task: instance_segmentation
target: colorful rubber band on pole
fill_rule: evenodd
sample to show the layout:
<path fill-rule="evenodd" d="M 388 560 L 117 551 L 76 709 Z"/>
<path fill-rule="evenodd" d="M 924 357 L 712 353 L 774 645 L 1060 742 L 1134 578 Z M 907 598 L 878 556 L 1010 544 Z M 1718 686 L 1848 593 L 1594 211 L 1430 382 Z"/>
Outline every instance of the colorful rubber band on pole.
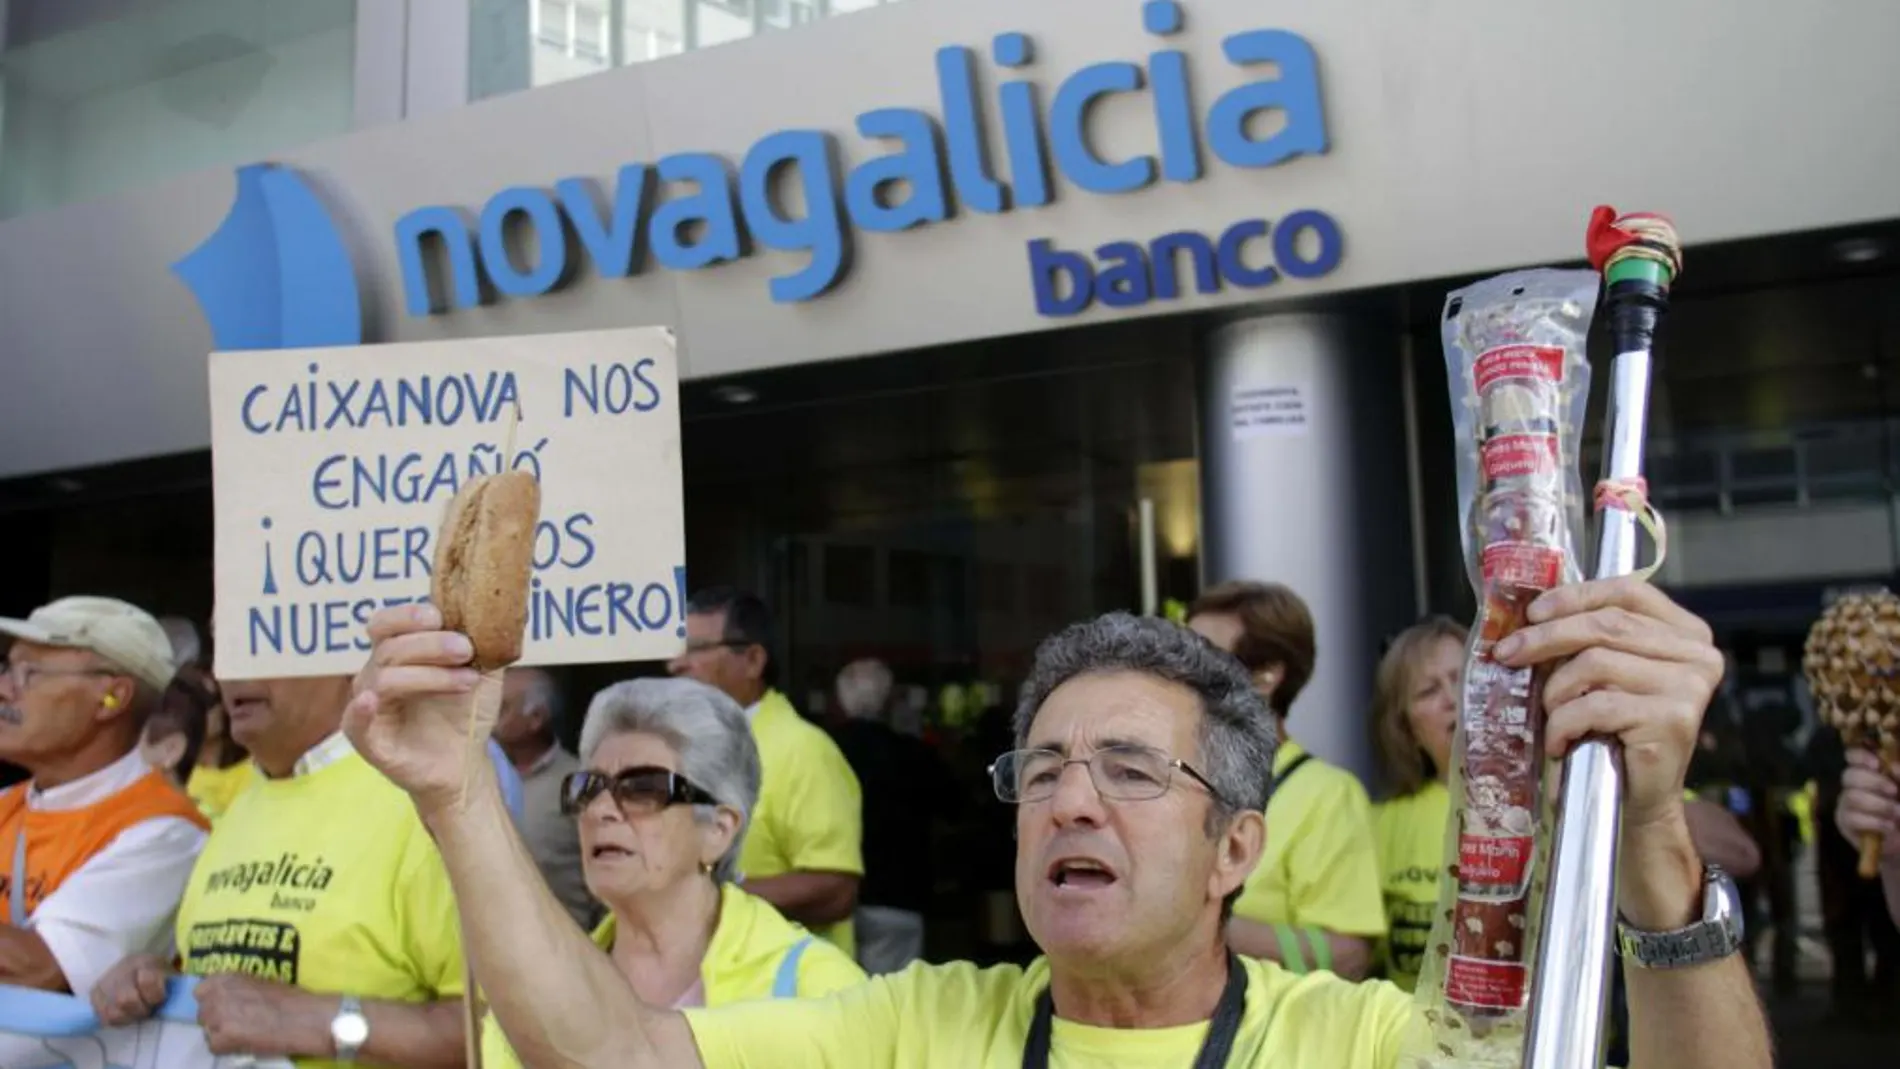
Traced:
<path fill-rule="evenodd" d="M 1595 487 L 1595 505 L 1599 511 L 1615 508 L 1633 513 L 1638 523 L 1650 535 L 1655 547 L 1655 556 L 1651 563 L 1633 572 L 1633 577 L 1641 581 L 1648 581 L 1662 566 L 1667 554 L 1667 531 L 1663 517 L 1648 499 L 1646 480 L 1640 477 L 1628 480 L 1602 480 Z"/>
<path fill-rule="evenodd" d="M 1683 271 L 1683 257 L 1680 241 L 1672 222 L 1666 217 L 1653 213 L 1631 213 L 1620 216 L 1610 206 L 1600 206 L 1593 211 L 1586 238 L 1587 251 L 1591 265 L 1611 283 L 1626 277 L 1649 277 L 1666 289 Z"/>

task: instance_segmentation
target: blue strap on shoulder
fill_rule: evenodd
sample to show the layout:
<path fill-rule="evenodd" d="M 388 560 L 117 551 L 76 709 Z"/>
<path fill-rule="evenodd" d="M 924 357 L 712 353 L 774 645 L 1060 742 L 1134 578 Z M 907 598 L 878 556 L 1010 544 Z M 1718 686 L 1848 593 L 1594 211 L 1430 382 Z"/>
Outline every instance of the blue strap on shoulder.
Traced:
<path fill-rule="evenodd" d="M 808 935 L 793 945 L 787 952 L 777 972 L 772 991 L 772 997 L 776 999 L 797 998 L 798 967 L 803 954 L 813 941 L 813 937 Z"/>

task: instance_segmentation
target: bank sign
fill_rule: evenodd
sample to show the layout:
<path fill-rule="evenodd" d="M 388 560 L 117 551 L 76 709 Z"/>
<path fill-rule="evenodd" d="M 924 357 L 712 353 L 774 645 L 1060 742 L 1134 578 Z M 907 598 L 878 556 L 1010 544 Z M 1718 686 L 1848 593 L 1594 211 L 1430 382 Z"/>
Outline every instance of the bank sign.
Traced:
<path fill-rule="evenodd" d="M 1181 3 L 1153 0 L 1140 6 L 1143 25 L 1157 45 L 1144 62 L 1108 61 L 1082 67 L 1049 88 L 1035 75 L 1035 45 L 1024 33 L 1000 33 L 989 44 L 994 92 L 984 92 L 983 62 L 973 48 L 953 44 L 935 53 L 940 112 L 885 106 L 856 116 L 857 137 L 885 150 L 846 168 L 838 136 L 826 130 L 794 129 L 768 133 L 736 160 L 702 151 L 625 164 L 612 177 L 584 175 L 499 190 L 480 206 L 419 206 L 396 221 L 393 235 L 408 314 L 429 317 L 496 301 L 535 299 L 570 283 L 583 262 L 603 280 L 629 279 L 652 269 L 695 272 L 747 258 L 761 248 L 792 254 L 798 265 L 768 281 L 770 300 L 790 304 L 818 299 L 846 278 L 858 237 L 952 224 L 959 213 L 1024 214 L 1022 226 L 1033 234 L 1034 212 L 1065 190 L 1090 195 L 1126 195 L 1161 183 L 1192 184 L 1213 165 L 1259 171 L 1328 150 L 1316 58 L 1308 41 L 1284 29 L 1254 29 L 1218 42 L 1223 60 L 1257 77 L 1204 102 L 1190 91 L 1190 52 L 1173 46 L 1187 31 Z M 1327 275 L 1341 262 L 1342 236 L 1335 219 L 1315 207 L 1298 207 L 1272 218 L 1238 218 L 1218 234 L 1183 230 L 1069 249 L 1046 237 L 1029 237 L 1019 269 L 1042 317 L 1069 318 L 1097 305 L 1124 309 L 1232 287 L 1254 289 Z M 280 333 L 317 334 L 316 341 L 281 338 L 276 344 L 339 344 L 356 297 L 353 271 L 346 286 L 336 275 L 348 256 L 317 200 L 286 171 L 253 174 L 261 226 L 277 228 L 268 243 L 278 254 Z M 1095 106 L 1115 96 L 1137 96 L 1148 103 L 1156 133 L 1154 154 L 1106 159 L 1090 139 Z M 249 316 L 212 291 L 260 284 L 217 245 L 247 244 L 216 235 L 177 267 L 213 321 Z M 1003 151 L 993 160 L 988 148 L 990 129 L 1000 130 Z M 289 266 L 287 248 L 314 245 Z M 245 206 L 243 172 L 235 218 Z"/>

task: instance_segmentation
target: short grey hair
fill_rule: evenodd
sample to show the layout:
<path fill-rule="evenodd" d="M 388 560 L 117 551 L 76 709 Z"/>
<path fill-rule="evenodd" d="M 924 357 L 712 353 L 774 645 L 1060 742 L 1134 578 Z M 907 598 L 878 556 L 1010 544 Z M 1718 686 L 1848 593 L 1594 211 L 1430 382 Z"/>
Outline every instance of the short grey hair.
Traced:
<path fill-rule="evenodd" d="M 559 728 L 563 711 L 561 690 L 547 672 L 537 668 L 513 668 L 509 672 L 518 672 L 524 677 L 523 712 L 538 706 L 546 712 L 549 728 Z"/>
<path fill-rule="evenodd" d="M 580 759 L 588 764 L 606 739 L 623 734 L 646 733 L 662 739 L 680 755 L 678 773 L 741 815 L 741 825 L 726 853 L 716 862 L 712 876 L 718 883 L 729 883 L 737 877 L 738 859 L 756 806 L 762 778 L 760 756 L 744 713 L 732 698 L 714 687 L 687 678 L 644 678 L 620 682 L 597 693 L 590 704 L 580 738 Z M 711 820 L 712 807 L 698 806 L 695 814 L 702 820 Z"/>
<path fill-rule="evenodd" d="M 881 661 L 871 657 L 852 662 L 840 671 L 835 683 L 840 705 L 848 716 L 857 719 L 877 719 L 883 717 L 889 706 L 894 686 L 894 678 L 890 669 Z"/>
<path fill-rule="evenodd" d="M 1071 626 L 1045 640 L 1038 648 L 1029 676 L 1021 689 L 1014 724 L 1016 747 L 1025 748 L 1035 717 L 1050 694 L 1064 683 L 1082 675 L 1123 671 L 1140 673 L 1185 686 L 1198 697 L 1202 711 L 1196 767 L 1213 786 L 1217 795 L 1207 821 L 1207 833 L 1214 836 L 1237 811 L 1264 811 L 1271 786 L 1273 764 L 1280 740 L 1274 719 L 1242 663 L 1191 630 L 1166 620 L 1117 612 Z"/>

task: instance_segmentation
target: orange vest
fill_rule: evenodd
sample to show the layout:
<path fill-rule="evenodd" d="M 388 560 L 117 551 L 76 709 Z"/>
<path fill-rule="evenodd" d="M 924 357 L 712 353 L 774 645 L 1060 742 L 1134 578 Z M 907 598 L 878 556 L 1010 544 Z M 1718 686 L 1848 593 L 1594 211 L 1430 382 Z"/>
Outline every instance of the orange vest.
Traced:
<path fill-rule="evenodd" d="M 46 897 L 126 829 L 145 820 L 168 817 L 187 820 L 207 831 L 210 826 L 194 802 L 155 769 L 127 787 L 90 806 L 63 810 L 30 810 L 26 807 L 27 783 L 18 784 L 0 793 L 0 926 L 6 923 L 5 904 L 10 900 L 17 838 L 23 824 L 27 838 L 26 912 L 30 916 Z"/>

